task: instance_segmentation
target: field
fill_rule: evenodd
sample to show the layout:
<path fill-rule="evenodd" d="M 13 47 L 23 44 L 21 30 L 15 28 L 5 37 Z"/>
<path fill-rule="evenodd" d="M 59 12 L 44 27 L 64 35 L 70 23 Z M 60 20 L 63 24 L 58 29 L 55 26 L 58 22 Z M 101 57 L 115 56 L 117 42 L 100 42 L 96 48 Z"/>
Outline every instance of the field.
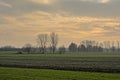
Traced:
<path fill-rule="evenodd" d="M 120 73 L 120 54 L 112 53 L 83 53 L 79 54 L 75 53 L 71 54 L 24 54 L 8 53 L 1 53 L 0 56 L 0 66 L 3 67 L 13 67 L 28 68 L 45 69 L 63 70 L 65 70 L 79 71 L 100 72 L 107 72 L 116 73 Z"/>
<path fill-rule="evenodd" d="M 93 73 L 87 72 L 81 72 L 69 71 L 51 70 L 47 70 L 41 69 L 43 70 L 39 69 L 29 69 L 21 68 L 23 69 L 19 68 L 8 68 L 0 67 L 0 80 L 120 80 L 120 74 L 103 73 L 97 73 L 91 72 Z"/>

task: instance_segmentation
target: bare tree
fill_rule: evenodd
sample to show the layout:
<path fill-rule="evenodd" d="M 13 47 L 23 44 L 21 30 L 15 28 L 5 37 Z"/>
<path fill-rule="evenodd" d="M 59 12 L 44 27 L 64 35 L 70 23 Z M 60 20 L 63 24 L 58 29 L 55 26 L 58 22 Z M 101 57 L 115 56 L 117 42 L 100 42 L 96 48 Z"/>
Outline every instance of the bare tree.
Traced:
<path fill-rule="evenodd" d="M 120 41 L 117 41 L 117 50 L 119 53 L 120 49 Z"/>
<path fill-rule="evenodd" d="M 50 35 L 50 46 L 52 50 L 51 49 L 52 53 L 55 53 L 58 42 L 58 35 L 56 33 L 52 32 Z"/>
<path fill-rule="evenodd" d="M 61 46 L 63 47 L 59 47 L 59 51 L 60 55 L 61 53 L 65 53 L 66 51 L 66 50 L 65 46 Z"/>
<path fill-rule="evenodd" d="M 81 52 L 86 52 L 86 48 L 84 44 L 80 44 L 78 47 L 78 51 Z"/>
<path fill-rule="evenodd" d="M 111 43 L 111 48 L 112 52 L 115 52 L 116 47 L 115 46 L 115 42 L 113 40 Z"/>
<path fill-rule="evenodd" d="M 104 48 L 106 52 L 110 52 L 111 44 L 111 42 L 109 41 L 104 41 L 103 44 L 104 44 Z"/>
<path fill-rule="evenodd" d="M 31 44 L 27 43 L 29 44 L 25 44 L 23 48 L 23 51 L 29 53 L 30 53 L 32 48 Z"/>
<path fill-rule="evenodd" d="M 48 35 L 46 34 L 39 34 L 37 39 L 37 43 L 41 52 L 44 54 L 46 52 L 46 48 L 48 40 Z"/>
<path fill-rule="evenodd" d="M 78 48 L 77 49 L 77 44 L 73 43 L 71 43 L 68 48 L 70 52 L 77 52 Z"/>

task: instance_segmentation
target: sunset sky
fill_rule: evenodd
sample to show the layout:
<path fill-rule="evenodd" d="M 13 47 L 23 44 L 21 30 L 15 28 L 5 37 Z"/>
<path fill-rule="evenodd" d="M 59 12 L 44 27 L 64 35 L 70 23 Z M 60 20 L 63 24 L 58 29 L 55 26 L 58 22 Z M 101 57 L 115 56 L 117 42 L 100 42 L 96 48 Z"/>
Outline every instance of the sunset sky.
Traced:
<path fill-rule="evenodd" d="M 67 45 L 71 42 L 75 42 L 78 43 L 82 40 L 95 40 L 99 41 L 110 40 L 120 40 L 120 0 L 0 0 L 0 46 L 11 45 L 19 47 L 22 46 L 27 43 L 32 43 L 30 44 L 36 45 L 36 39 L 38 34 L 46 33 L 55 32 L 59 35 L 59 46 L 66 45 Z"/>

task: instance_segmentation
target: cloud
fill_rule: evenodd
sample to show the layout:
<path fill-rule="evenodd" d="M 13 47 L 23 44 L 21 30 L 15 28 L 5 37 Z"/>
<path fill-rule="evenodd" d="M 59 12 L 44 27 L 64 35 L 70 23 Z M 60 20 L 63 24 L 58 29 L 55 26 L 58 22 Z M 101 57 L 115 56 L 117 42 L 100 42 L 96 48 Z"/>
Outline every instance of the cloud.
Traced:
<path fill-rule="evenodd" d="M 120 12 L 119 8 L 120 6 L 119 4 L 120 0 L 111 0 L 110 2 L 104 1 L 99 2 L 98 0 L 94 0 L 90 1 L 86 0 L 87 1 L 75 0 L 58 0 L 54 1 L 50 0 L 45 1 L 43 0 L 33 0 L 35 1 L 27 0 L 23 0 L 25 1 L 19 0 L 6 0 L 2 1 L 4 4 L 0 4 L 0 45 L 8 44 L 12 44 L 21 46 L 25 43 L 35 43 L 36 35 L 38 34 L 45 33 L 54 32 L 58 33 L 60 37 L 60 41 L 61 45 L 65 44 L 66 46 L 69 42 L 74 41 L 79 43 L 80 40 L 90 39 L 101 40 L 112 40 L 116 39 L 120 40 L 119 36 L 120 32 Z M 11 7 L 7 5 L 11 5 L 13 7 Z M 105 3 L 107 4 L 102 4 Z"/>
<path fill-rule="evenodd" d="M 88 2 L 92 2 L 103 3 L 107 3 L 111 1 L 112 0 L 82 0 L 80 1 Z"/>
<path fill-rule="evenodd" d="M 9 4 L 0 0 L 0 6 L 9 7 L 7 8 L 12 8 L 12 5 Z"/>
<path fill-rule="evenodd" d="M 103 3 L 107 3 L 111 1 L 109 0 L 99 0 L 99 2 Z"/>
<path fill-rule="evenodd" d="M 7 16 L 2 18 L 5 20 L 6 24 L 1 24 L 0 30 L 0 34 L 1 38 L 0 42 L 2 41 L 3 43 L 3 39 L 7 40 L 8 44 L 13 44 L 22 46 L 23 44 L 28 42 L 33 43 L 35 43 L 36 36 L 39 34 L 46 33 L 54 32 L 58 33 L 60 37 L 60 41 L 61 45 L 65 44 L 66 45 L 70 43 L 68 42 L 74 41 L 79 43 L 80 40 L 90 39 L 99 40 L 108 40 L 106 39 L 114 40 L 110 37 L 118 39 L 117 38 L 116 36 L 120 36 L 117 34 L 120 34 L 119 30 L 120 30 L 119 26 L 120 24 L 120 19 L 118 18 L 111 18 L 97 17 L 77 16 L 73 16 L 67 15 L 62 12 L 58 14 L 58 13 L 55 14 L 43 11 L 36 11 L 31 13 L 18 16 Z M 19 44 L 17 43 L 18 41 L 19 43 Z M 15 41 L 17 42 L 14 42 Z"/>
<path fill-rule="evenodd" d="M 35 11 L 43 11 L 51 13 L 55 13 L 64 12 L 70 15 L 75 16 L 87 16 L 94 17 L 92 16 L 97 17 L 120 17 L 120 12 L 119 7 L 120 7 L 119 3 L 120 1 L 118 0 L 108 0 L 110 1 L 106 0 L 23 0 L 25 1 L 17 0 L 3 0 L 5 1 L 1 1 L 8 4 L 5 6 L 9 6 L 9 7 L 2 6 L 0 10 L 2 16 L 3 15 L 8 16 L 8 15 L 12 16 L 16 16 L 24 14 L 31 13 Z M 108 3 L 106 4 L 100 4 L 102 3 Z M 12 8 L 8 8 L 11 6 L 12 6 Z"/>
<path fill-rule="evenodd" d="M 36 3 L 44 4 L 48 5 L 53 3 L 57 0 L 30 0 Z"/>
<path fill-rule="evenodd" d="M 41 0 L 33 0 L 35 1 L 31 0 L 23 0 L 25 1 L 17 0 L 4 0 L 4 2 L 10 4 L 8 5 L 12 5 L 12 8 L 4 7 L 6 6 L 0 7 L 1 8 L 0 11 L 0 15 L 5 16 L 18 16 L 31 13 L 37 11 L 43 11 L 51 13 L 57 13 L 58 10 L 59 12 L 59 8 L 57 8 L 57 6 L 53 4 L 54 2 L 55 4 L 56 0 L 48 0 L 48 4 L 47 1 Z"/>
<path fill-rule="evenodd" d="M 59 9 L 65 11 L 72 15 L 77 16 L 91 16 L 96 17 L 94 16 L 99 17 L 97 16 L 102 17 L 100 16 L 105 17 L 119 17 L 120 15 L 120 11 L 118 7 L 120 7 L 119 3 L 120 1 L 118 0 L 113 0 L 106 2 L 108 1 L 102 0 L 84 0 L 86 1 L 80 0 L 61 0 L 58 5 L 60 5 L 61 8 Z M 105 4 L 100 4 L 102 3 L 107 3 Z"/>

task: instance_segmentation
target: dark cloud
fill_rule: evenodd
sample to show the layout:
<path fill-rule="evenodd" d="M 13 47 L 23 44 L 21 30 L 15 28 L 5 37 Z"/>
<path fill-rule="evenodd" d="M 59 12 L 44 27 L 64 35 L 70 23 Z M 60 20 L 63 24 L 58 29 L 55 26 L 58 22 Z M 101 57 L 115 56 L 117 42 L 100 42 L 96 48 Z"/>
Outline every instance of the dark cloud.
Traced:
<path fill-rule="evenodd" d="M 119 6 L 120 0 L 110 0 L 112 1 L 104 4 L 95 2 L 87 2 L 79 0 L 57 0 L 57 2 L 50 5 L 41 4 L 32 2 L 31 0 L 4 0 L 4 1 L 5 2 L 13 7 L 11 8 L 4 6 L 0 6 L 1 7 L 0 10 L 0 14 L 3 15 L 18 15 L 26 13 L 29 13 L 35 11 L 44 11 L 52 13 L 58 13 L 60 11 L 66 12 L 72 15 L 73 16 L 98 16 L 102 17 L 100 16 L 107 17 L 119 17 L 120 15 L 120 8 L 119 10 L 120 4 Z M 4 2 L 3 1 L 3 0 L 0 0 L 0 1 Z"/>
<path fill-rule="evenodd" d="M 13 16 L 20 15 L 33 12 L 36 11 L 40 11 L 38 10 L 42 11 L 51 12 L 49 11 L 53 10 L 51 5 L 47 5 L 31 2 L 33 1 L 27 0 L 22 1 L 20 0 L 4 0 L 4 2 L 5 2 L 12 6 L 12 8 L 6 7 L 7 6 L 2 6 L 2 8 L 0 8 L 0 15 L 8 15 Z"/>
<path fill-rule="evenodd" d="M 85 2 L 78 0 L 61 0 L 59 4 L 61 5 L 61 9 L 67 12 L 71 13 L 71 15 L 84 16 L 98 16 L 102 17 L 100 16 L 107 17 L 116 17 L 120 16 L 120 8 L 119 10 L 120 4 L 119 6 L 120 0 L 111 1 L 111 2 L 103 4 L 99 3 L 89 2 Z"/>

